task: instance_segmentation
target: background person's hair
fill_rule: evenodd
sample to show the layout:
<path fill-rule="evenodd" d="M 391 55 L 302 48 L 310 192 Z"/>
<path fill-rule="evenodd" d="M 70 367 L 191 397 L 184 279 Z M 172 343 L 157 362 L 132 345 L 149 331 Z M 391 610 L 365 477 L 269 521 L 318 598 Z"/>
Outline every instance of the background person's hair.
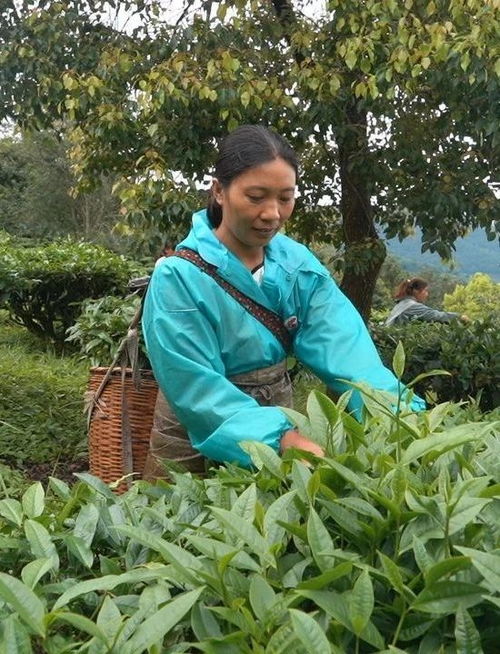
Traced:
<path fill-rule="evenodd" d="M 394 294 L 394 298 L 398 300 L 403 298 L 407 296 L 412 296 L 415 291 L 420 291 L 428 287 L 428 282 L 421 278 L 417 277 L 414 277 L 409 279 L 405 280 L 398 285 L 396 289 Z"/>
<path fill-rule="evenodd" d="M 219 153 L 215 166 L 215 177 L 224 188 L 229 187 L 232 181 L 246 171 L 252 168 L 274 160 L 280 158 L 287 162 L 294 170 L 298 180 L 298 158 L 292 147 L 283 137 L 261 125 L 244 125 L 237 128 L 225 137 L 220 146 Z M 222 209 L 211 191 L 209 198 L 207 210 L 208 217 L 212 227 L 218 227 L 222 219 Z"/>

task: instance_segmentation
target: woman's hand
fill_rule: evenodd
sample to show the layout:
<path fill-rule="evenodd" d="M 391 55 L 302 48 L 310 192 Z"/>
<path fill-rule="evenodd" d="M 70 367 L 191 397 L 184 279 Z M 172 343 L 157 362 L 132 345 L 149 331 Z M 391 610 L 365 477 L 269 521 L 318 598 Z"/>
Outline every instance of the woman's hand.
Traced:
<path fill-rule="evenodd" d="M 313 453 L 317 456 L 322 457 L 324 456 L 324 450 L 318 445 L 295 430 L 287 430 L 281 439 L 281 445 L 280 443 L 281 451 L 283 452 L 290 448 L 295 448 Z"/>
<path fill-rule="evenodd" d="M 460 321 L 464 323 L 468 323 L 472 321 L 470 319 L 466 314 L 462 314 L 460 317 Z"/>

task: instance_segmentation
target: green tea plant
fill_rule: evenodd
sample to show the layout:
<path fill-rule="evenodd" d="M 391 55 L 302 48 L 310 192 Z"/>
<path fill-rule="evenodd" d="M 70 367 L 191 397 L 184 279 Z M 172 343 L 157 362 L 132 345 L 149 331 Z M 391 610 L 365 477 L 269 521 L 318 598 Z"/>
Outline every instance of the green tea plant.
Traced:
<path fill-rule="evenodd" d="M 500 635 L 500 423 L 492 421 L 453 425 L 449 421 L 458 406 L 446 402 L 418 415 L 408 412 L 403 401 L 358 386 L 368 408 L 362 425 L 347 412 L 347 394 L 335 403 L 317 390 L 308 395 L 306 414 L 288 411 L 297 426 L 327 450 L 323 460 L 298 450 L 279 457 L 269 446 L 249 441 L 244 444 L 255 466 L 251 471 L 232 465 L 215 467 L 205 479 L 171 469 L 172 483 L 136 481 L 126 493 L 117 497 L 101 480 L 83 473 L 72 488 L 52 477 L 46 490 L 38 483 L 31 485 L 19 500 L 8 497 L 0 500 L 0 651 L 64 653 L 72 651 L 115 654 L 202 652 L 210 654 L 380 653 L 497 652 Z M 404 354 L 399 347 L 393 364 L 400 377 L 404 367 Z"/>
<path fill-rule="evenodd" d="M 137 265 L 102 247 L 88 243 L 63 239 L 38 247 L 19 247 L 4 241 L 0 243 L 0 305 L 7 308 L 13 320 L 35 334 L 60 345 L 64 344 L 67 329 L 73 324 L 79 313 L 81 303 L 88 298 L 98 298 L 106 294 L 123 295 L 129 279 L 137 273 Z"/>

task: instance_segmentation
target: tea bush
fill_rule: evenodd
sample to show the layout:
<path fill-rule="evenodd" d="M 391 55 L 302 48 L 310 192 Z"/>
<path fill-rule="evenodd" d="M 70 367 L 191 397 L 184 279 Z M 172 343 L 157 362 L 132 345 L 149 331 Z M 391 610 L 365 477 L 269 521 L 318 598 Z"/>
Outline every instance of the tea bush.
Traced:
<path fill-rule="evenodd" d="M 0 500 L 0 625 L 0 651 L 61 653 L 72 651 L 117 654 L 203 652 L 213 654 L 301 654 L 478 652 L 497 653 L 500 634 L 500 437 L 497 422 L 453 425 L 456 405 L 442 404 L 423 414 L 392 413 L 393 400 L 380 393 L 366 395 L 367 417 L 362 426 L 345 413 L 346 395 L 335 404 L 315 390 L 308 398 L 306 415 L 289 413 L 298 426 L 326 448 L 327 455 L 322 461 L 302 452 L 290 452 L 282 458 L 264 444 L 246 443 L 256 468 L 251 472 L 232 465 L 218 467 L 205 479 L 172 471 L 173 484 L 137 482 L 124 495 L 116 496 L 102 481 L 83 473 L 73 488 L 53 478 L 46 489 L 36 482 L 20 497 Z"/>
<path fill-rule="evenodd" d="M 433 369 L 443 369 L 449 372 L 451 376 L 431 376 L 417 383 L 416 390 L 423 397 L 430 394 L 437 402 L 466 400 L 477 397 L 482 411 L 488 411 L 500 406 L 500 332 L 494 318 L 474 321 L 465 326 L 457 321 L 447 324 L 414 321 L 400 326 L 387 327 L 380 325 L 372 325 L 370 329 L 382 359 L 389 367 L 397 342 L 402 341 L 406 353 L 407 363 L 405 382 L 420 374 Z"/>
<path fill-rule="evenodd" d="M 38 247 L 17 247 L 4 240 L 0 246 L 0 304 L 7 308 L 12 318 L 32 332 L 61 345 L 66 337 L 66 331 L 75 321 L 83 301 L 88 298 L 97 298 L 107 294 L 124 294 L 129 279 L 137 273 L 136 265 L 100 246 L 65 239 Z"/>

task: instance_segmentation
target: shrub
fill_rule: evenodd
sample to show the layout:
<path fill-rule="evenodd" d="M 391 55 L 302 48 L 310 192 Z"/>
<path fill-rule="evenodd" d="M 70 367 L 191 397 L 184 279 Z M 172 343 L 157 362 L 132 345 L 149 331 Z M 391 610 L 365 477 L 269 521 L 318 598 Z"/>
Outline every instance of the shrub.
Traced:
<path fill-rule="evenodd" d="M 371 332 L 378 349 L 385 364 L 390 366 L 396 345 L 400 340 L 403 344 L 407 359 L 406 382 L 420 374 L 435 369 L 443 369 L 449 372 L 451 376 L 432 376 L 417 383 L 416 390 L 422 396 L 427 395 L 436 402 L 468 400 L 477 397 L 482 411 L 492 410 L 500 404 L 499 369 L 500 334 L 496 322 L 492 318 L 485 320 L 480 320 L 464 325 L 457 321 L 447 324 L 414 321 L 400 326 L 387 327 L 379 325 L 371 325 Z"/>
<path fill-rule="evenodd" d="M 136 272 L 136 266 L 124 258 L 96 245 L 82 242 L 73 242 L 66 239 L 45 246 L 21 248 L 4 243 L 0 247 L 0 301 L 9 311 L 14 320 L 34 333 L 61 345 L 65 341 L 66 331 L 75 321 L 83 301 L 88 298 L 96 298 L 108 294 L 121 294 L 125 291 L 127 282 Z"/>
<path fill-rule="evenodd" d="M 291 451 L 282 459 L 266 445 L 247 444 L 257 470 L 249 471 L 230 465 L 216 469 L 205 479 L 173 471 L 174 484 L 137 482 L 126 494 L 116 497 L 102 481 L 83 473 L 73 488 L 53 478 L 45 490 L 39 482 L 26 489 L 21 499 L 0 500 L 0 551 L 4 572 L 0 573 L 0 649 L 12 643 L 24 645 L 9 651 L 64 651 L 119 652 L 126 654 L 195 652 L 244 654 L 376 652 L 497 652 L 500 635 L 500 559 L 498 555 L 500 512 L 500 438 L 493 422 L 444 427 L 444 421 L 453 417 L 456 406 L 442 405 L 419 415 L 392 415 L 386 398 L 379 393 L 367 397 L 369 418 L 361 426 L 343 411 L 345 396 L 336 405 L 315 391 L 308 399 L 308 416 L 292 415 L 302 429 L 328 450 L 324 460 Z"/>

